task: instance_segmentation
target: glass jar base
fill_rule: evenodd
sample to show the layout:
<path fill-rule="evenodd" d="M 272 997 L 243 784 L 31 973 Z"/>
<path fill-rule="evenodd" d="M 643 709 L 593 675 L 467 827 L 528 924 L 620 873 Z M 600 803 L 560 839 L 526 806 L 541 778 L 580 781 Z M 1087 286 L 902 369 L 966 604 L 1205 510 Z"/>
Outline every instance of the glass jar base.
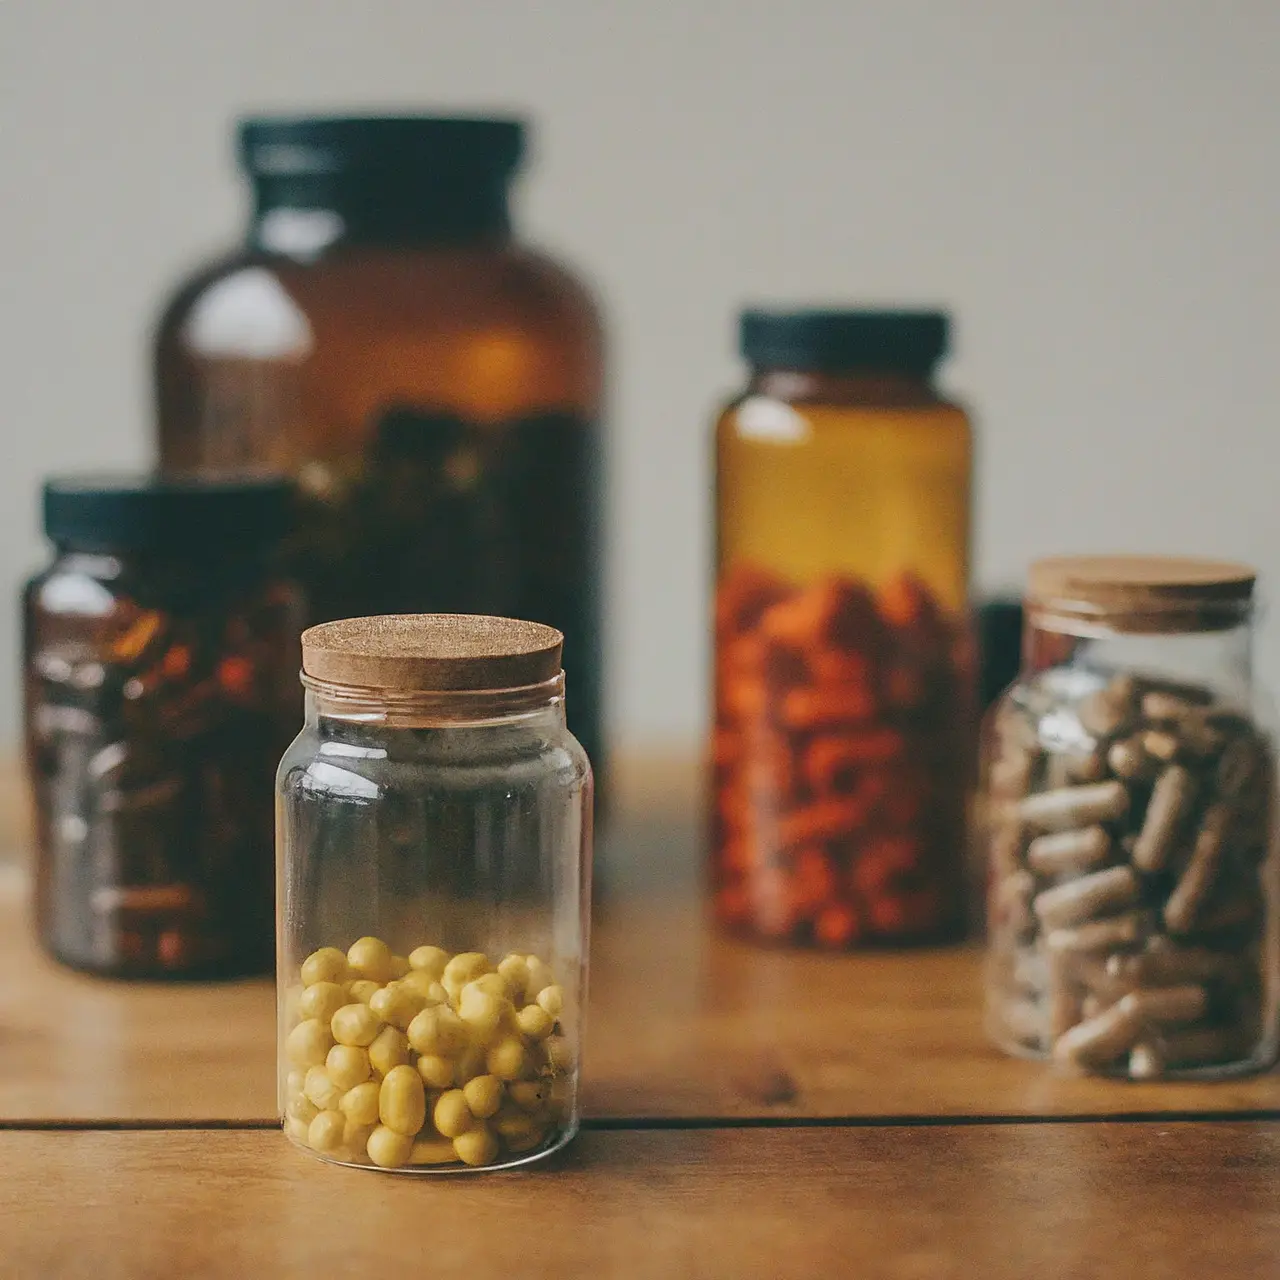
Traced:
<path fill-rule="evenodd" d="M 507 1154 L 490 1163 L 476 1166 L 458 1162 L 443 1164 L 406 1165 L 388 1168 L 366 1162 L 339 1159 L 315 1149 L 291 1136 L 286 1130 L 281 1130 L 291 1145 L 313 1158 L 328 1164 L 354 1169 L 379 1173 L 428 1176 L 479 1174 L 517 1169 L 545 1160 L 567 1146 L 579 1132 L 579 1123 L 575 1120 L 533 1151 Z"/>

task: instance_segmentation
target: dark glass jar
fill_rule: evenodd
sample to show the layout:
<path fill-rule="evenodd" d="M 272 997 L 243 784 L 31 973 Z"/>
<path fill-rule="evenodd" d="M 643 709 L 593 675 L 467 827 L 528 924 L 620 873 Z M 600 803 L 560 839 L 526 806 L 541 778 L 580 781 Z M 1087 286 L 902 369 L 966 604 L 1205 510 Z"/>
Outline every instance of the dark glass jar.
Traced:
<path fill-rule="evenodd" d="M 309 594 L 312 621 L 397 612 L 472 612 L 532 618 L 564 631 L 566 668 L 575 690 L 570 726 L 600 768 L 601 408 L 602 338 L 596 308 L 585 288 L 561 266 L 513 240 L 507 195 L 523 146 L 523 126 L 514 120 L 420 118 L 250 119 L 240 129 L 241 160 L 253 186 L 254 206 L 245 247 L 184 283 L 163 314 L 155 347 L 160 449 L 165 468 L 278 467 L 299 478 L 303 513 L 289 562 Z"/>
<path fill-rule="evenodd" d="M 808 312 L 744 314 L 741 350 L 752 367 L 749 388 L 725 409 L 717 425 L 714 789 L 711 862 L 717 914 L 728 927 L 760 938 L 835 947 L 946 938 L 962 928 L 966 806 L 973 760 L 971 643 L 966 622 L 970 513 L 971 429 L 964 411 L 938 394 L 932 372 L 946 351 L 948 320 L 939 313 Z"/>
<path fill-rule="evenodd" d="M 45 530 L 56 547 L 54 562 L 28 584 L 24 600 L 26 746 L 37 828 L 35 921 L 42 944 L 54 957 L 77 968 L 115 976 L 158 978 L 215 977 L 270 971 L 274 954 L 272 773 L 297 717 L 299 595 L 272 568 L 271 556 L 288 524 L 291 492 L 283 480 L 188 482 L 92 477 L 50 480 L 44 492 Z"/>

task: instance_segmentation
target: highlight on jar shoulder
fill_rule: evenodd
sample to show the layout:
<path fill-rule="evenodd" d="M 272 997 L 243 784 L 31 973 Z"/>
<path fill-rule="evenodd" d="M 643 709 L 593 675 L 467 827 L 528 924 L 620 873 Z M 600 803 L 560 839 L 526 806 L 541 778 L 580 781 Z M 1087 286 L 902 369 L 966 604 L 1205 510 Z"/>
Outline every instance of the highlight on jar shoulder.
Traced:
<path fill-rule="evenodd" d="M 973 773 L 973 661 L 965 616 L 969 533 L 970 429 L 963 411 L 938 396 L 931 374 L 947 348 L 947 321 L 937 312 L 747 312 L 742 319 L 742 349 L 753 370 L 746 393 L 728 407 L 717 425 L 717 545 L 711 867 L 717 917 L 731 930 L 762 939 L 840 948 L 861 944 L 942 940 L 962 928 L 966 803 Z"/>
<path fill-rule="evenodd" d="M 592 780 L 587 757 L 565 726 L 560 632 L 540 624 L 471 615 L 398 615 L 328 623 L 303 633 L 306 726 L 281 763 L 279 774 L 279 1098 L 284 1132 L 311 1153 L 339 1163 L 421 1172 L 507 1166 L 541 1158 L 567 1143 L 576 1131 L 588 929 Z"/>
<path fill-rule="evenodd" d="M 983 762 L 989 883 L 987 1021 L 993 1041 L 1010 1053 L 1051 1059 L 1064 1069 L 1142 1079 L 1173 1077 L 1211 1078 L 1265 1068 L 1276 1059 L 1278 994 L 1274 717 L 1251 677 L 1253 569 L 1233 563 L 1156 557 L 1080 557 L 1039 561 L 1029 572 L 1024 673 L 990 713 L 984 732 Z"/>

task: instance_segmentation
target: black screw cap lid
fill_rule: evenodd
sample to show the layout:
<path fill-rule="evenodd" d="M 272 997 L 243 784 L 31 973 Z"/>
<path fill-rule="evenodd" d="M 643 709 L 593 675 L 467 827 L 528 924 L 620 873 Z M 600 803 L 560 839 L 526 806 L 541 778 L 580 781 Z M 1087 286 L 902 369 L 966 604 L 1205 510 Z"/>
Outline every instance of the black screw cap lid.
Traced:
<path fill-rule="evenodd" d="M 522 157 L 526 129 L 523 122 L 514 118 L 478 118 L 427 116 L 370 116 L 264 116 L 241 119 L 238 128 L 241 162 L 246 171 L 256 177 L 279 178 L 321 177 L 347 173 L 391 176 L 421 169 L 439 172 L 510 175 Z"/>
<path fill-rule="evenodd" d="M 746 360 L 758 367 L 834 373 L 862 370 L 928 373 L 948 351 L 950 321 L 946 312 L 901 310 L 779 310 L 747 309 L 740 315 L 740 349 Z"/>
<path fill-rule="evenodd" d="M 274 476 L 198 479 L 112 473 L 60 476 L 46 480 L 43 493 L 44 529 L 50 540 L 79 550 L 109 552 L 148 551 L 178 556 L 196 554 L 252 554 L 277 544 L 291 528 L 293 487 L 286 479 Z"/>

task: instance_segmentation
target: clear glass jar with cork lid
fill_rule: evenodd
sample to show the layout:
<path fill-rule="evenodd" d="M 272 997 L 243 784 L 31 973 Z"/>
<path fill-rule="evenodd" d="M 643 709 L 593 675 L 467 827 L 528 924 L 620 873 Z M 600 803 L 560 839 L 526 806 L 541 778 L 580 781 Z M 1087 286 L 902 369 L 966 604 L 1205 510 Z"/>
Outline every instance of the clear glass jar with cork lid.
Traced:
<path fill-rule="evenodd" d="M 545 1156 L 570 1140 L 578 1125 L 577 1087 L 585 994 L 591 863 L 592 773 L 584 751 L 566 729 L 560 632 L 541 624 L 472 615 L 399 615 L 338 621 L 303 633 L 304 728 L 279 766 L 278 878 L 279 1090 L 284 1130 L 296 1143 L 333 1162 L 421 1172 L 516 1165 Z"/>
<path fill-rule="evenodd" d="M 1278 994 L 1274 718 L 1251 681 L 1253 570 L 1239 564 L 1156 557 L 1081 557 L 1043 560 L 1032 566 L 1027 589 L 1023 673 L 987 718 L 982 750 L 989 876 L 987 1015 L 989 1034 L 1008 1053 L 1052 1059 L 1063 1068 L 1134 1078 L 1211 1078 L 1264 1068 L 1276 1059 Z"/>

